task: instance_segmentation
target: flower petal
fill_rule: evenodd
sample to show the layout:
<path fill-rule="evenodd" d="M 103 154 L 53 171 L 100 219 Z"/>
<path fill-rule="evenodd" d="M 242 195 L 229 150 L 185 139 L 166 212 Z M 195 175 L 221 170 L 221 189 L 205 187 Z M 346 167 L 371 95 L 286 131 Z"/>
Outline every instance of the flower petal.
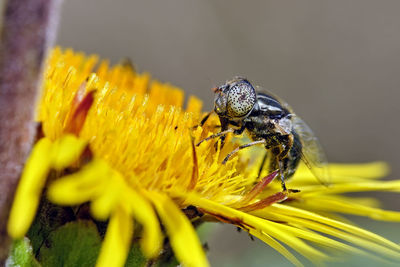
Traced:
<path fill-rule="evenodd" d="M 128 255 L 130 247 L 131 239 L 133 235 L 133 221 L 125 207 L 119 206 L 114 212 L 111 216 L 107 229 L 105 237 L 96 266 L 101 267 L 116 266 L 114 267 L 123 266 Z"/>
<path fill-rule="evenodd" d="M 342 183 L 348 183 L 350 178 L 352 182 L 357 181 L 376 180 L 388 175 L 390 169 L 387 163 L 383 162 L 370 162 L 372 163 L 349 164 L 329 164 L 329 171 L 332 178 L 333 184 Z M 316 185 L 317 180 L 309 169 L 304 165 L 302 163 L 296 172 L 294 179 L 291 182 L 294 186 L 304 184 L 304 182 L 310 182 Z"/>
<path fill-rule="evenodd" d="M 192 95 L 188 97 L 188 100 L 186 110 L 188 112 L 200 113 L 202 109 L 203 104 L 201 100 L 198 98 Z"/>
<path fill-rule="evenodd" d="M 23 171 L 21 179 L 16 191 L 14 201 L 11 210 L 7 228 L 10 235 L 14 238 L 22 238 L 28 230 L 36 213 L 43 187 L 50 169 L 51 159 L 49 156 L 51 154 L 52 144 L 48 138 L 41 138 L 35 145 L 27 161 Z"/>
<path fill-rule="evenodd" d="M 208 262 L 198 237 L 193 227 L 188 219 L 170 198 L 161 194 L 153 192 L 149 192 L 149 194 L 159 215 L 161 220 L 166 228 L 172 247 L 177 258 L 184 266 L 192 267 L 197 266 L 201 267 L 204 266 L 208 266 Z"/>
<path fill-rule="evenodd" d="M 365 180 L 359 181 L 353 179 L 352 183 L 335 184 L 329 187 L 323 187 L 322 185 L 302 186 L 299 195 L 310 195 L 333 194 L 337 194 L 353 192 L 383 191 L 400 192 L 400 180 L 388 181 L 369 181 L 365 182 Z"/>
<path fill-rule="evenodd" d="M 93 160 L 82 168 L 82 170 L 70 175 L 65 176 L 60 179 L 55 181 L 50 185 L 47 193 L 50 200 L 54 203 L 62 205 L 75 205 L 83 203 L 98 197 L 106 189 L 105 187 L 107 179 L 110 175 L 108 165 L 100 160 Z"/>
<path fill-rule="evenodd" d="M 387 247 L 395 251 L 400 252 L 400 246 L 378 235 L 358 227 L 341 222 L 330 219 L 308 211 L 285 205 L 277 204 L 272 205 L 264 209 L 266 213 L 271 212 L 276 212 L 276 213 L 290 216 L 303 218 L 315 221 L 329 225 L 350 233 L 354 235 L 359 236 L 365 239 Z"/>
<path fill-rule="evenodd" d="M 108 182 L 106 180 L 103 192 L 93 199 L 90 205 L 91 211 L 93 215 L 96 219 L 102 220 L 106 220 L 114 209 L 117 204 L 121 199 L 120 196 L 122 192 L 122 187 L 120 182 L 110 178 Z"/>
<path fill-rule="evenodd" d="M 223 221 L 229 222 L 242 228 L 247 230 L 253 228 L 262 231 L 271 236 L 286 244 L 294 249 L 314 263 L 322 263 L 320 262 L 327 259 L 330 257 L 310 246 L 306 243 L 292 234 L 293 233 L 286 233 L 279 223 L 259 218 L 250 214 L 245 213 L 223 205 L 200 197 L 192 193 L 184 195 L 186 203 L 199 207 L 205 212 L 210 214 L 218 218 L 222 218 Z"/>
<path fill-rule="evenodd" d="M 137 221 L 143 225 L 143 237 L 140 242 L 141 242 L 141 247 L 143 252 L 146 257 L 151 258 L 157 256 L 161 248 L 163 239 L 158 219 L 153 208 L 149 202 L 137 192 L 130 188 L 126 187 L 123 197 L 123 201 L 128 204 L 129 210 L 132 215 Z"/>
<path fill-rule="evenodd" d="M 333 175 L 337 176 L 350 177 L 359 177 L 369 179 L 377 179 L 388 175 L 390 170 L 389 165 L 385 162 L 377 161 L 379 162 L 375 162 L 356 164 L 329 164 L 329 168 Z"/>
<path fill-rule="evenodd" d="M 309 220 L 288 215 L 278 214 L 272 211 L 269 215 L 268 219 L 274 220 L 275 219 L 283 220 L 296 227 L 294 231 L 298 234 L 303 234 L 303 233 L 296 231 L 300 228 L 306 228 L 314 230 L 346 241 L 352 244 L 357 245 L 363 248 L 375 253 L 379 253 L 398 260 L 400 256 L 398 252 L 386 247 L 375 243 L 375 242 L 367 240 L 362 237 L 359 237 L 351 233 L 345 232 L 327 225 L 317 222 Z M 346 250 L 354 253 L 361 254 L 367 257 L 373 258 L 375 260 L 382 260 L 382 258 L 373 254 L 364 252 L 354 248 L 350 248 L 342 247 L 341 250 Z M 256 213 L 260 213 L 258 210 Z"/>
<path fill-rule="evenodd" d="M 52 154 L 53 159 L 52 166 L 53 167 L 58 170 L 64 169 L 65 167 L 69 166 L 78 159 L 85 148 L 87 144 L 87 142 L 74 136 L 75 135 L 68 134 L 55 141 L 53 145 Z"/>
<path fill-rule="evenodd" d="M 398 222 L 400 221 L 400 212 L 384 210 L 363 205 L 355 203 L 355 201 L 349 202 L 339 197 L 327 196 L 316 196 L 318 197 L 307 198 L 303 198 L 300 205 L 304 209 L 312 209 L 323 210 L 329 212 L 337 212 L 346 214 L 350 214 L 362 216 L 369 217 L 375 220 Z"/>

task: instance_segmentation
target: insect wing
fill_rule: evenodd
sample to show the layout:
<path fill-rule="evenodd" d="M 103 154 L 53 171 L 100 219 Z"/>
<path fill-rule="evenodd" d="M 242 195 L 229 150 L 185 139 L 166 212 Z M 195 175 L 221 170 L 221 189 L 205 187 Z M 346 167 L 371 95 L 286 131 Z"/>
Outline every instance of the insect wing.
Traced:
<path fill-rule="evenodd" d="M 322 184 L 327 186 L 331 184 L 331 179 L 326 156 L 320 144 L 310 128 L 302 119 L 297 116 L 293 114 L 292 120 L 294 129 L 300 137 L 302 148 L 297 150 L 302 151 L 301 159 L 314 175 Z"/>

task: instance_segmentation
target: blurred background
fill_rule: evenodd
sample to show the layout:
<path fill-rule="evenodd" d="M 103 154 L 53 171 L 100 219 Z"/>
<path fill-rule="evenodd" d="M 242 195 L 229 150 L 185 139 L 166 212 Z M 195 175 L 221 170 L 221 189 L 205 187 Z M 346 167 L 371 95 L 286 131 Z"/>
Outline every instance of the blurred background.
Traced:
<path fill-rule="evenodd" d="M 69 0 L 64 2 L 57 43 L 62 46 L 97 54 L 114 62 L 129 56 L 140 71 L 148 71 L 157 79 L 170 82 L 203 99 L 205 104 L 204 110 L 211 110 L 213 103 L 213 94 L 210 89 L 237 75 L 245 76 L 251 81 L 272 91 L 287 101 L 294 109 L 313 129 L 323 145 L 331 162 L 363 162 L 381 160 L 389 162 L 392 167 L 391 178 L 400 178 L 399 144 L 400 128 L 399 120 L 400 108 L 400 1 L 391 0 L 281 1 L 205 1 L 183 0 L 158 1 L 100 0 Z M 252 242 L 246 233 L 237 233 L 233 227 L 218 225 L 207 240 L 210 248 L 209 258 L 213 266 L 263 266 L 267 265 L 290 266 L 279 254 L 257 241 Z M 359 224 L 399 242 L 398 224 L 379 223 L 355 219 Z M 400 197 L 393 194 L 379 194 L 386 208 L 399 210 Z M 350 266 L 362 263 L 362 258 L 346 264 Z"/>

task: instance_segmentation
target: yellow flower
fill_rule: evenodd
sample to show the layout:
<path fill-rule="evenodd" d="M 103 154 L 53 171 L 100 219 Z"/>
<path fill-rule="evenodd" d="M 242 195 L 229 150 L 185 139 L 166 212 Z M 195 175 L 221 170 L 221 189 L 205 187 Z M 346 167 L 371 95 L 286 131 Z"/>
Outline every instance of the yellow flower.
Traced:
<path fill-rule="evenodd" d="M 340 213 L 367 216 L 377 220 L 400 221 L 400 213 L 380 209 L 374 199 L 359 199 L 342 195 L 343 193 L 367 191 L 400 191 L 400 181 L 377 181 L 388 172 L 385 163 L 347 165 L 331 164 L 332 185 L 328 187 L 319 184 L 308 169 L 302 165 L 288 184 L 291 188 L 300 189 L 299 193 L 282 193 L 279 181 L 273 181 L 277 173 L 263 173 L 264 178 L 257 179 L 259 159 L 251 153 L 242 152 L 222 166 L 221 160 L 238 145 L 229 138 L 223 149 L 215 149 L 212 141 L 195 148 L 194 143 L 216 132 L 217 118 L 211 117 L 206 127 L 195 127 L 202 117 L 200 100 L 190 96 L 184 109 L 184 93 L 174 86 L 151 80 L 149 75 L 136 73 L 131 67 L 123 65 L 110 66 L 96 57 L 56 48 L 49 59 L 45 75 L 41 100 L 38 106 L 37 119 L 41 123 L 43 136 L 35 145 L 23 173 L 15 198 L 8 224 L 9 234 L 15 238 L 23 238 L 33 220 L 50 170 L 57 170 L 57 177 L 47 182 L 47 197 L 55 204 L 71 206 L 89 202 L 92 215 L 97 221 L 110 219 L 97 266 L 123 266 L 131 244 L 135 221 L 142 226 L 140 243 L 143 254 L 149 258 L 158 257 L 166 234 L 177 259 L 185 266 L 208 266 L 208 262 L 192 223 L 196 220 L 226 222 L 240 227 L 278 251 L 295 265 L 303 265 L 290 251 L 295 250 L 315 264 L 332 259 L 335 253 L 324 248 L 394 261 L 400 261 L 400 246 L 380 236 L 351 224 L 340 217 Z"/>

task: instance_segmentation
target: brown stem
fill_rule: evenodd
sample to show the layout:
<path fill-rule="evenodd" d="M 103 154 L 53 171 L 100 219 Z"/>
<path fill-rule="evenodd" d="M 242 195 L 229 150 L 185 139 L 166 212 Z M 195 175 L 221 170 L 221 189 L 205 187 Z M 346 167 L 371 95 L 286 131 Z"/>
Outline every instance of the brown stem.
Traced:
<path fill-rule="evenodd" d="M 6 231 L 7 218 L 17 183 L 23 166 L 31 147 L 35 132 L 35 126 L 33 119 L 37 94 L 39 90 L 44 59 L 48 47 L 53 44 L 59 15 L 60 0 L 8 0 L 4 5 L 0 49 L 0 172 L 0 266 L 3 266 L 8 253 L 10 241 Z"/>

